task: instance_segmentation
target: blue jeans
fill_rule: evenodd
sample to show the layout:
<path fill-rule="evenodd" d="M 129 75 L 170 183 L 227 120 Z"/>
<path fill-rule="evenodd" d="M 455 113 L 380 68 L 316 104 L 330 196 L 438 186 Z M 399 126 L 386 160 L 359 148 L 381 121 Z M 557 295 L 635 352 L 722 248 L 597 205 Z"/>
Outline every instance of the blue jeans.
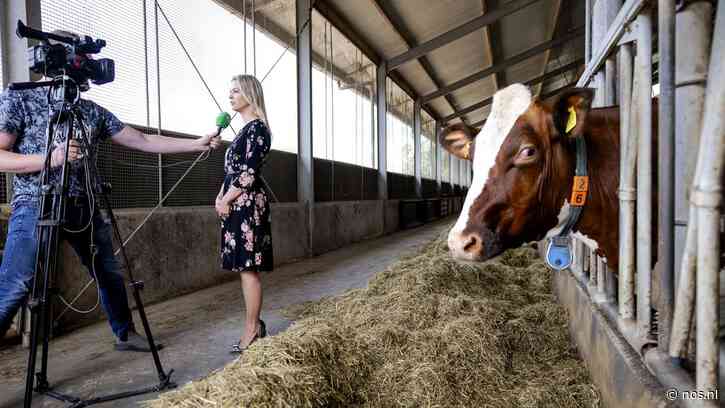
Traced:
<path fill-rule="evenodd" d="M 11 324 L 14 316 L 32 288 L 32 279 L 34 274 L 38 240 L 36 227 L 38 219 L 38 205 L 34 202 L 14 204 L 10 218 L 7 238 L 0 270 L 0 339 L 4 336 Z M 96 209 L 93 213 L 93 240 L 97 250 L 94 263 L 97 283 L 100 290 L 101 302 L 114 334 L 121 340 L 126 340 L 128 331 L 134 328 L 128 304 L 125 287 L 119 264 L 113 254 L 111 227 Z M 91 252 L 89 248 L 91 240 L 91 232 L 89 227 L 85 232 L 73 233 L 63 230 L 59 237 L 68 241 L 80 258 L 84 266 L 91 272 Z M 79 202 L 69 198 L 66 210 L 67 229 L 79 230 L 88 224 L 90 212 L 87 202 Z"/>

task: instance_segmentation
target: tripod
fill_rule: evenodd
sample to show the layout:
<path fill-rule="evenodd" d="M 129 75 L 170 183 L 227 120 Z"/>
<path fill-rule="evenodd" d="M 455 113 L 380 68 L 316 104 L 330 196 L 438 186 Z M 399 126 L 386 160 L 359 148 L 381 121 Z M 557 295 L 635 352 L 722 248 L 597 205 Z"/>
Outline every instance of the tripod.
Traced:
<path fill-rule="evenodd" d="M 37 227 L 38 247 L 36 258 L 32 294 L 28 303 L 31 313 L 31 333 L 25 391 L 24 406 L 30 408 L 34 391 L 70 404 L 76 408 L 162 390 L 176 385 L 169 380 L 173 370 L 168 373 L 164 372 L 146 315 L 140 293 L 144 286 L 143 282 L 135 280 L 123 244 L 120 248 L 124 265 L 127 271 L 135 302 L 153 358 L 159 380 L 158 384 L 138 390 L 118 393 L 86 400 L 54 391 L 47 380 L 49 338 L 51 330 L 50 297 L 59 292 L 53 286 L 58 260 L 58 252 L 62 229 L 66 223 L 66 202 L 68 197 L 70 165 L 68 159 L 71 140 L 76 140 L 81 146 L 83 154 L 81 160 L 87 181 L 86 186 L 92 186 L 92 191 L 86 191 L 88 195 L 96 194 L 100 195 L 110 220 L 114 236 L 119 243 L 123 242 L 108 196 L 109 186 L 101 182 L 95 164 L 91 162 L 92 153 L 90 140 L 79 103 L 80 88 L 71 78 L 64 76 L 47 82 L 11 84 L 11 89 L 27 89 L 49 86 L 48 105 L 60 107 L 49 119 L 46 135 L 46 153 L 40 179 L 40 203 Z M 59 140 L 65 144 L 65 154 L 58 181 L 51 181 L 51 148 L 53 140 Z M 42 341 L 41 369 L 35 373 L 38 347 Z M 90 210 L 91 224 L 97 210 L 94 203 Z M 96 251 L 92 243 L 91 252 Z M 38 386 L 34 389 L 35 378 Z M 95 262 L 92 258 L 91 268 Z"/>

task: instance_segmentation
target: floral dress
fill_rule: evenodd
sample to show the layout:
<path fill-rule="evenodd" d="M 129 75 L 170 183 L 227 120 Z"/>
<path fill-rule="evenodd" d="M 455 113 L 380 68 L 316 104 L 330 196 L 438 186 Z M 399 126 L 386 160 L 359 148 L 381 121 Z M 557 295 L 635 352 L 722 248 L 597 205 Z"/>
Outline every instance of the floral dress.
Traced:
<path fill-rule="evenodd" d="M 225 175 L 223 193 L 226 193 L 231 185 L 241 190 L 241 195 L 231 204 L 230 213 L 221 219 L 221 248 L 222 268 L 233 272 L 250 271 L 271 271 L 273 267 L 273 254 L 271 230 L 271 212 L 267 194 L 261 176 L 261 167 L 271 147 L 271 134 L 265 123 L 260 119 L 256 119 L 246 124 L 227 149 L 225 156 Z"/>

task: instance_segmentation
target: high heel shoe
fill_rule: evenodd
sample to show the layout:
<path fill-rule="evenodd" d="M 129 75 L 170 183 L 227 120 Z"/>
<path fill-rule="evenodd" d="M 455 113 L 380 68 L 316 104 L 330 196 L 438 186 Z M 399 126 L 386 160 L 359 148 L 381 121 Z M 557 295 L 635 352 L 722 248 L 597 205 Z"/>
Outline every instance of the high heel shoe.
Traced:
<path fill-rule="evenodd" d="M 266 337 L 267 335 L 266 329 L 266 325 L 264 321 L 260 319 L 259 322 L 259 327 L 257 331 L 252 339 L 246 347 L 242 348 L 241 345 L 241 340 L 235 344 L 231 346 L 230 354 L 240 354 L 247 350 L 257 339 Z"/>

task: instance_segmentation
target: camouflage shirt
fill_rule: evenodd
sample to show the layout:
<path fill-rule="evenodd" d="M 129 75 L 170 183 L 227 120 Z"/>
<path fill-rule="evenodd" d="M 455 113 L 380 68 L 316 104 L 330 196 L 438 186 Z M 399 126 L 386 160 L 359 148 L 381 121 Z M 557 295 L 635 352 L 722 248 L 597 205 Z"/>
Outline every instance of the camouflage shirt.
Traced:
<path fill-rule="evenodd" d="M 18 136 L 11 151 L 21 154 L 44 154 L 47 139 L 46 132 L 49 114 L 47 95 L 47 87 L 29 90 L 7 90 L 0 94 L 0 130 Z M 125 126 L 112 113 L 92 101 L 81 99 L 79 103 L 90 140 L 90 155 L 91 163 L 95 163 L 98 144 L 119 132 Z M 37 201 L 39 197 L 39 173 L 15 174 L 13 186 L 14 192 L 12 204 Z M 85 175 L 80 160 L 70 164 L 69 185 L 69 195 L 74 196 L 85 196 Z M 50 174 L 51 183 L 59 183 L 62 167 L 56 167 Z M 57 146 L 65 142 L 59 134 L 52 143 Z"/>

